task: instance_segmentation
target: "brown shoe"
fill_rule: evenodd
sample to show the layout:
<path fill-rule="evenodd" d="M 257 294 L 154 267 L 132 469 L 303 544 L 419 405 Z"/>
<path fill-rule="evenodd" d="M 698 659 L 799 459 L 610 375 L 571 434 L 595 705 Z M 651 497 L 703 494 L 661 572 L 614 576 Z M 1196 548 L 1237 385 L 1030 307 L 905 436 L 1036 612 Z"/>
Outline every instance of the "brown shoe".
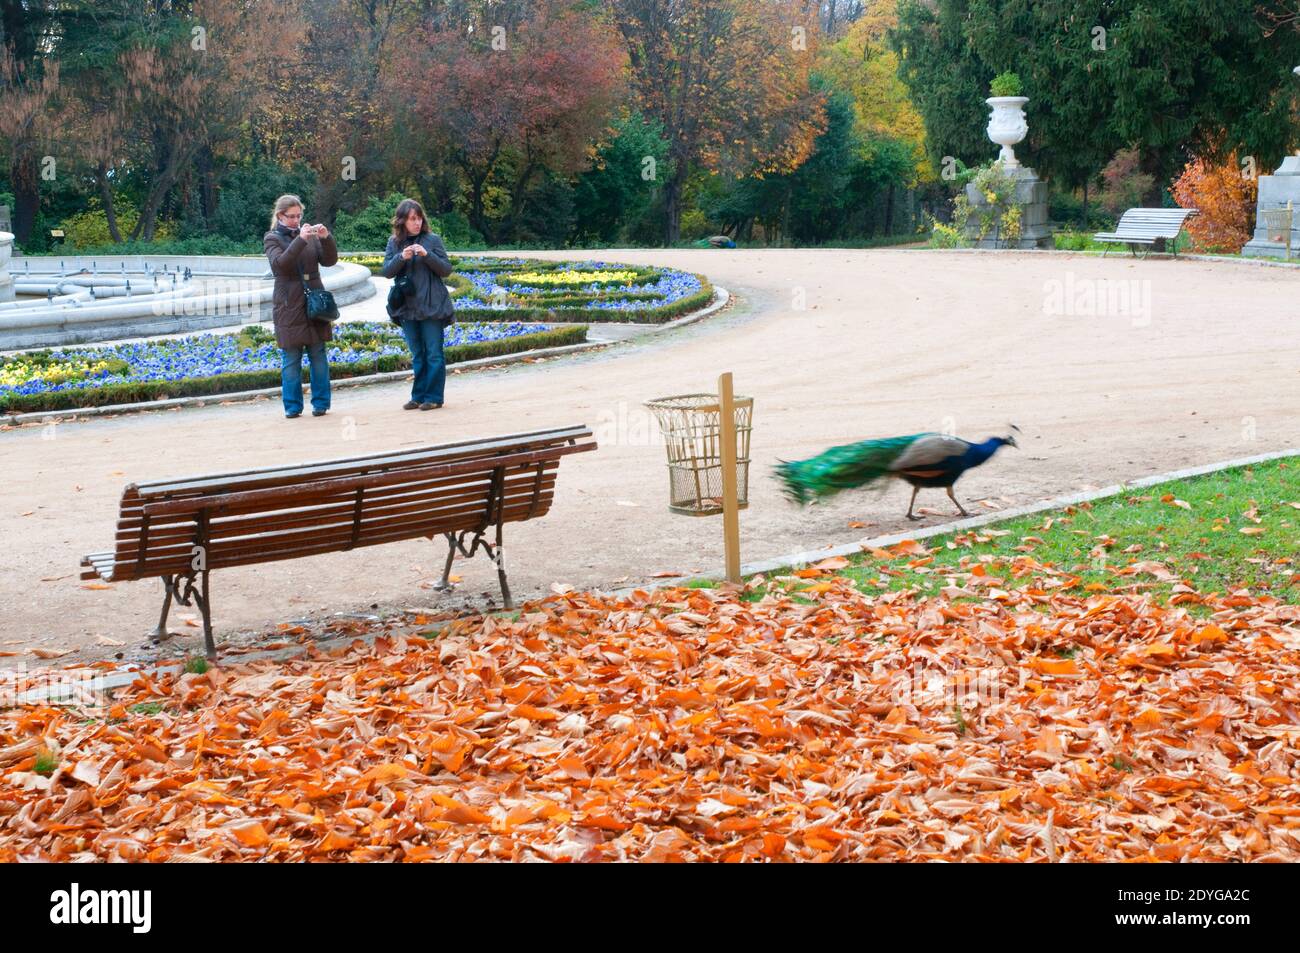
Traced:
<path fill-rule="evenodd" d="M 430 402 L 426 402 L 418 405 L 419 409 L 423 411 L 427 411 L 442 406 Z"/>
<path fill-rule="evenodd" d="M 417 402 L 413 400 L 410 400 L 403 405 L 403 410 L 414 410 L 420 408 L 421 405 Z"/>

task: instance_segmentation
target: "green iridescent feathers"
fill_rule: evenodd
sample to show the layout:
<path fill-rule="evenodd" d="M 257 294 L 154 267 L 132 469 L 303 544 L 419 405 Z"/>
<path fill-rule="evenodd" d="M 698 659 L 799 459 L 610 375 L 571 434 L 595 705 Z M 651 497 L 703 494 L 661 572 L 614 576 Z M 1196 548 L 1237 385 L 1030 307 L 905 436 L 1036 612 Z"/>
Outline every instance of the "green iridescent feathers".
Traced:
<path fill-rule="evenodd" d="M 893 463 L 916 439 L 927 435 L 922 433 L 903 436 L 861 441 L 853 444 L 834 447 L 816 456 L 803 461 L 781 462 L 776 468 L 776 474 L 783 484 L 785 494 L 792 500 L 801 504 L 847 489 L 863 486 L 889 474 Z"/>

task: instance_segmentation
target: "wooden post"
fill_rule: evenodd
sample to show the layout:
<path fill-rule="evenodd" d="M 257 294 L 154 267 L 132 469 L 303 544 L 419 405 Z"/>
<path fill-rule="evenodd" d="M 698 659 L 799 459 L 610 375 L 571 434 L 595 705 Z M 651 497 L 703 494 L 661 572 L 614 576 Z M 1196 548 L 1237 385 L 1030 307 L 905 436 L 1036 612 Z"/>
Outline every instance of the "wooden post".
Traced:
<path fill-rule="evenodd" d="M 728 583 L 741 583 L 739 537 L 739 517 L 737 475 L 737 448 L 735 422 L 735 411 L 732 373 L 722 373 L 719 379 L 719 386 L 721 454 L 724 535 L 726 562 L 726 576 Z"/>

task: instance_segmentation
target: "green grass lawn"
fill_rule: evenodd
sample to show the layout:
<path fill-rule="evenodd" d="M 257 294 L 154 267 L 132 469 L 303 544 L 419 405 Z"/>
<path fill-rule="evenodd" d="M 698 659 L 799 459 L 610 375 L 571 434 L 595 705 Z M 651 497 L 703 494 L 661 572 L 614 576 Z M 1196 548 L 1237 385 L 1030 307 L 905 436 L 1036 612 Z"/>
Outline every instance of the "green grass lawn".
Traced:
<path fill-rule="evenodd" d="M 857 555 L 840 572 L 865 591 L 914 590 L 923 595 L 937 595 L 946 589 L 954 598 L 979 598 L 993 588 L 1017 588 L 1044 578 L 1061 582 L 1060 591 L 1144 591 L 1165 599 L 1181 584 L 1206 595 L 1245 586 L 1255 595 L 1270 594 L 1286 602 L 1300 604 L 1300 458 L 1294 457 L 1132 491 L 1102 500 L 1002 522 Z M 815 575 L 792 584 L 788 574 L 776 573 L 795 593 L 818 584 Z M 760 599 L 768 586 L 750 588 L 745 598 Z"/>

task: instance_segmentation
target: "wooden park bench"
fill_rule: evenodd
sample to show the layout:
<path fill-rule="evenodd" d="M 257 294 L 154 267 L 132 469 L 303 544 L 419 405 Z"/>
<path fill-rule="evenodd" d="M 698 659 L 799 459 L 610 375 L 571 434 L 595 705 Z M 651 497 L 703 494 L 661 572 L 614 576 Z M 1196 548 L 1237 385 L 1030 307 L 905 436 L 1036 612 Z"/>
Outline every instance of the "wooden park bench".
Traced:
<path fill-rule="evenodd" d="M 1093 234 L 1094 240 L 1105 243 L 1126 243 L 1136 257 L 1138 246 L 1148 250 L 1159 239 L 1171 239 L 1171 247 L 1176 258 L 1176 240 L 1187 218 L 1198 213 L 1196 209 L 1174 208 L 1132 208 L 1123 213 L 1114 232 Z"/>
<path fill-rule="evenodd" d="M 81 578 L 114 582 L 156 577 L 164 582 L 164 602 L 155 638 L 165 637 L 171 601 L 200 609 L 207 655 L 215 659 L 208 575 L 214 570 L 345 550 L 415 538 L 445 535 L 449 549 L 440 588 L 446 589 L 456 552 L 470 559 L 480 548 L 496 562 L 505 608 L 513 608 L 502 552 L 502 525 L 542 517 L 551 508 L 560 458 L 597 448 L 590 429 L 576 426 L 320 462 L 128 485 L 123 492 L 114 550 L 83 556 Z"/>

